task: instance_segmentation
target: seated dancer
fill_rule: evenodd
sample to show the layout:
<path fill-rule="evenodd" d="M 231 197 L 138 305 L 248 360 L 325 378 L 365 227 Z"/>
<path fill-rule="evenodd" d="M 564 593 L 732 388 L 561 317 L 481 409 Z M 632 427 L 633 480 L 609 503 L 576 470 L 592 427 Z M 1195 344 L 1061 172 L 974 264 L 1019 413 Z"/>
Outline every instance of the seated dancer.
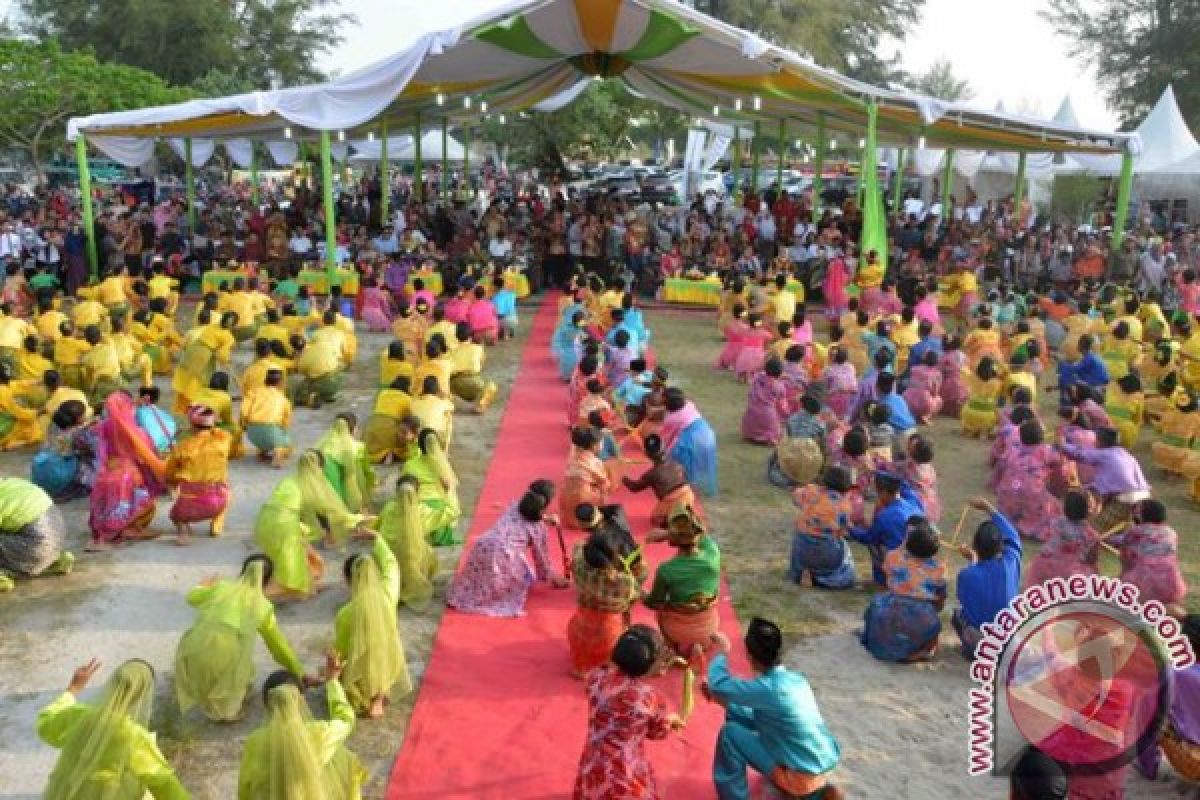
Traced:
<path fill-rule="evenodd" d="M 776 486 L 787 489 L 811 483 L 820 475 L 825 463 L 824 444 L 828 432 L 827 413 L 823 413 L 819 400 L 813 394 L 804 394 L 799 401 L 799 408 L 787 418 L 784 435 L 768 459 L 767 473 L 769 481 Z"/>
<path fill-rule="evenodd" d="M 342 353 L 337 342 L 332 337 L 306 342 L 301 336 L 293 336 L 291 342 L 295 354 L 295 375 L 293 379 L 292 401 L 297 405 L 307 406 L 318 410 L 323 403 L 331 403 L 337 400 L 344 381 Z"/>
<path fill-rule="evenodd" d="M 1115 382 L 1107 391 L 1104 409 L 1112 422 L 1112 426 L 1117 429 L 1121 445 L 1127 449 L 1133 449 L 1137 444 L 1142 426 L 1145 424 L 1145 401 L 1142 389 L 1142 382 L 1136 373 L 1128 373 Z"/>
<path fill-rule="evenodd" d="M 384 504 L 378 522 L 380 535 L 391 549 L 397 561 L 400 575 L 400 602 L 414 610 L 422 610 L 433 595 L 433 581 L 439 570 L 438 558 L 426 535 L 420 515 L 419 483 L 413 476 L 403 476 L 397 480 L 395 496 Z"/>
<path fill-rule="evenodd" d="M 67 533 L 63 517 L 48 494 L 36 485 L 21 478 L 0 478 L 0 592 L 14 589 L 13 576 L 28 577 L 47 575 L 64 575 L 70 573 L 75 561 L 73 554 L 61 548 Z"/>
<path fill-rule="evenodd" d="M 176 544 L 187 545 L 192 534 L 191 524 L 210 520 L 210 535 L 215 536 L 222 534 L 225 515 L 231 496 L 228 480 L 228 464 L 233 440 L 229 433 L 215 426 L 216 417 L 211 408 L 201 405 L 192 405 L 187 415 L 194 432 L 173 448 L 166 464 L 166 483 L 178 491 L 168 517 L 176 527 Z"/>
<path fill-rule="evenodd" d="M 678 502 L 691 506 L 695 504 L 694 495 L 683 468 L 664 454 L 662 440 L 657 434 L 650 434 L 643 444 L 644 453 L 651 460 L 652 466 L 635 479 L 623 476 L 622 481 L 625 488 L 634 492 L 639 492 L 649 488 L 654 493 L 657 503 L 651 514 L 651 523 L 657 527 L 665 526 L 667 512 Z"/>
<path fill-rule="evenodd" d="M 920 434 L 909 437 L 907 448 L 907 457 L 900 467 L 901 476 L 913 489 L 920 499 L 927 518 L 934 524 L 938 523 L 942 516 L 942 504 L 938 488 L 938 476 L 933 463 L 934 455 L 932 442 L 926 437 Z"/>
<path fill-rule="evenodd" d="M 363 440 L 367 450 L 367 456 L 371 464 L 385 464 L 395 460 L 403 460 L 404 453 L 399 444 L 403 420 L 410 415 L 412 399 L 410 392 L 411 386 L 409 377 L 401 375 L 396 377 L 389 385 L 379 390 L 375 396 L 372 412 L 364 426 Z"/>
<path fill-rule="evenodd" d="M 577 609 L 568 624 L 567 633 L 574 678 L 582 678 L 594 668 L 607 663 L 617 640 L 627 627 L 631 607 L 641 594 L 640 580 L 631 569 L 630 560 L 638 552 L 624 538 L 603 527 L 596 527 L 586 541 L 576 545 L 570 565 L 576 592 Z"/>
<path fill-rule="evenodd" d="M 787 388 L 782 379 L 783 365 L 779 359 L 773 356 L 768 358 L 762 370 L 756 373 L 752 379 L 741 424 L 741 433 L 744 440 L 757 444 L 776 445 L 782 435 L 783 423 L 788 411 Z"/>
<path fill-rule="evenodd" d="M 912 662 L 932 658 L 936 653 L 941 626 L 939 615 L 945 602 L 947 586 L 945 561 L 938 559 L 939 544 L 937 535 L 925 518 L 918 516 L 907 520 L 904 545 L 888 552 L 883 565 L 888 591 L 874 595 L 864 615 L 863 645 L 878 659 L 891 662 Z"/>
<path fill-rule="evenodd" d="M 405 346 L 401 340 L 397 339 L 389 343 L 387 349 L 380 351 L 380 374 L 379 385 L 381 389 L 392 385 L 397 377 L 405 377 L 411 382 L 415 374 L 415 368 L 413 363 L 406 359 Z"/>
<path fill-rule="evenodd" d="M 829 407 L 837 417 L 846 419 L 856 402 L 858 391 L 858 382 L 855 366 L 848 361 L 849 352 L 844 346 L 837 346 L 832 349 L 830 360 L 822 372 L 821 381 L 825 385 L 826 401 Z"/>
<path fill-rule="evenodd" d="M 941 397 L 942 401 L 941 415 L 958 419 L 970 397 L 971 391 L 965 379 L 967 362 L 966 356 L 961 349 L 961 341 L 958 337 L 950 336 L 945 339 L 943 351 L 938 361 L 938 367 L 942 377 Z"/>
<path fill-rule="evenodd" d="M 548 581 L 555 589 L 567 588 L 568 584 L 566 577 L 554 571 L 551 565 L 546 525 L 558 525 L 557 516 L 545 513 L 554 495 L 554 484 L 548 480 L 534 481 L 517 502 L 513 503 L 489 529 L 474 541 L 462 561 L 463 565 L 447 588 L 446 605 L 459 611 L 497 617 L 514 617 L 523 615 L 528 592 L 536 580 Z"/>
<path fill-rule="evenodd" d="M 872 563 L 873 580 L 877 586 L 886 586 L 885 559 L 891 551 L 897 550 L 904 544 L 908 531 L 909 520 L 915 517 L 924 518 L 924 509 L 920 499 L 908 484 L 896 475 L 883 471 L 876 471 L 873 483 L 877 497 L 872 522 L 868 528 L 856 527 L 851 530 L 850 535 L 852 539 L 867 547 Z"/>
<path fill-rule="evenodd" d="M 599 455 L 603 442 L 595 429 L 590 426 L 576 426 L 571 433 L 571 447 L 562 484 L 562 491 L 559 497 L 559 512 L 567 527 L 573 528 L 577 526 L 574 514 L 576 507 L 583 503 L 604 506 L 612 489 L 610 475 Z"/>
<path fill-rule="evenodd" d="M 659 628 L 668 643 L 695 667 L 703 667 L 706 649 L 711 645 L 711 635 L 719 629 L 720 618 L 717 602 L 720 585 L 721 553 L 714 539 L 707 535 L 704 524 L 691 507 L 677 503 L 668 514 L 666 528 L 653 531 L 646 536 L 646 544 L 665 541 L 678 551 L 676 555 L 658 566 L 651 590 L 644 600 L 646 606 L 656 611 Z"/>
<path fill-rule="evenodd" d="M 350 600 L 336 613 L 334 648 L 344 665 L 342 679 L 349 701 L 357 712 L 371 718 L 381 718 L 395 690 L 397 697 L 406 697 L 414 690 L 398 628 L 396 608 L 399 601 L 400 575 L 398 564 L 386 541 L 380 535 L 374 535 L 371 555 L 357 553 L 346 560 L 343 573 L 351 592 Z"/>
<path fill-rule="evenodd" d="M 276 663 L 298 679 L 305 677 L 305 669 L 277 625 L 273 606 L 264 594 L 264 588 L 271 580 L 272 565 L 265 555 L 255 554 L 243 561 L 240 578 L 236 580 L 210 578 L 187 592 L 187 603 L 196 609 L 196 619 L 181 639 L 175 655 L 175 694 L 182 714 L 198 705 L 208 719 L 215 722 L 232 722 L 242 719 L 245 696 L 257 677 L 253 654 L 256 637 L 261 637 Z"/>
<path fill-rule="evenodd" d="M 473 339 L 472 329 L 465 323 L 459 323 L 456 330 L 456 337 L 458 344 L 449 357 L 452 368 L 448 383 L 451 394 L 468 405 L 474 413 L 483 414 L 490 405 L 498 392 L 496 384 L 484 377 L 483 372 L 486 354 L 483 344 Z M 491 344 L 496 342 L 493 334 Z"/>
<path fill-rule="evenodd" d="M 969 661 L 973 660 L 976 648 L 982 637 L 981 626 L 993 622 L 998 614 L 1016 597 L 1021 588 L 1022 546 L 1017 528 L 985 498 L 978 497 L 971 500 L 971 506 L 988 514 L 990 519 L 978 525 L 971 546 L 959 545 L 959 551 L 969 563 L 957 575 L 956 590 L 960 607 L 953 612 L 951 622 L 960 639 L 962 656 Z"/>
<path fill-rule="evenodd" d="M 725 708 L 725 720 L 718 737 L 713 767 L 713 778 L 719 800 L 749 800 L 747 767 L 751 767 L 787 796 L 815 800 L 839 800 L 845 795 L 828 781 L 829 773 L 837 766 L 841 755 L 839 744 L 825 724 L 807 677 L 784 666 L 782 633 L 775 623 L 756 617 L 749 624 L 744 642 L 755 677 L 742 680 L 733 676 L 728 665 L 729 642 L 723 634 L 714 634 L 718 652 L 709 667 L 704 694 Z"/>
<path fill-rule="evenodd" d="M 419 391 L 411 400 L 409 409 L 410 413 L 422 420 L 425 428 L 433 430 L 447 448 L 452 440 L 455 407 L 445 390 L 446 384 L 440 382 L 438 378 L 428 374 L 417 387 Z"/>
<path fill-rule="evenodd" d="M 462 512 L 458 496 L 458 478 L 447 456 L 439 434 L 430 428 L 422 428 L 416 436 L 418 451 L 404 462 L 400 475 L 415 478 L 418 484 L 419 511 L 426 537 L 434 546 L 448 546 L 462 542 L 457 535 L 457 524 Z"/>
<path fill-rule="evenodd" d="M 12 450 L 39 443 L 42 439 L 42 432 L 38 422 L 38 412 L 33 408 L 29 408 L 17 399 L 12 367 L 8 364 L 0 362 L 0 450 Z"/>
<path fill-rule="evenodd" d="M 214 322 L 212 312 L 204 311 L 201 315 L 202 320 L 210 320 L 191 330 L 172 378 L 172 385 L 175 395 L 172 411 L 182 414 L 191 403 L 191 398 L 208 385 L 212 375 L 218 365 L 228 364 L 236 341 L 231 331 L 237 316 L 229 313 L 220 315 L 219 320 Z"/>
<path fill-rule="evenodd" d="M 588 730 L 575 781 L 572 800 L 609 800 L 628 799 L 657 800 L 661 797 L 651 764 L 645 753 L 644 739 L 663 740 L 674 730 L 683 729 L 684 719 L 670 711 L 661 692 L 642 679 L 665 673 L 670 661 L 670 654 L 658 633 L 648 626 L 634 625 L 623 633 L 612 650 L 610 662 L 593 669 L 586 677 L 589 714 Z"/>
<path fill-rule="evenodd" d="M 942 375 L 938 366 L 939 352 L 929 349 L 924 352 L 920 361 L 910 367 L 908 383 L 903 396 L 919 425 L 928 425 L 932 417 L 938 414 L 942 409 L 943 401 L 941 397 Z"/>
<path fill-rule="evenodd" d="M 960 413 L 960 420 L 963 434 L 975 438 L 992 434 L 998 422 L 997 408 L 999 400 L 1003 394 L 1003 383 L 998 374 L 995 360 L 990 356 L 983 356 L 972 372 L 964 372 L 963 376 L 968 392 L 968 398 Z"/>
<path fill-rule="evenodd" d="M 376 475 L 367 458 L 365 445 L 354 438 L 358 421 L 352 412 L 342 412 L 337 415 L 331 428 L 315 446 L 324 458 L 324 469 L 327 478 L 349 511 L 359 513 L 369 509 L 376 483 Z"/>
<path fill-rule="evenodd" d="M 292 413 L 292 406 L 284 390 L 284 374 L 282 370 L 273 368 L 267 371 L 264 386 L 246 390 L 240 409 L 240 424 L 250 442 L 258 451 L 258 460 L 269 461 L 274 468 L 281 468 L 291 454 L 292 443 L 289 431 Z"/>
<path fill-rule="evenodd" d="M 160 391 L 156 386 L 143 386 L 138 391 L 138 400 L 135 418 L 139 427 L 149 435 L 159 455 L 165 457 L 178 438 L 178 425 L 175 418 L 168 412 L 158 406 Z"/>
<path fill-rule="evenodd" d="M 1060 361 L 1058 368 L 1058 386 L 1063 402 L 1067 402 L 1069 390 L 1078 383 L 1103 391 L 1111 379 L 1104 361 L 1093 352 L 1095 341 L 1091 334 L 1085 334 L 1078 339 L 1079 359 L 1071 361 Z"/>
<path fill-rule="evenodd" d="M 1133 525 L 1120 533 L 1107 537 L 1107 541 L 1118 549 L 1121 562 L 1120 579 L 1139 588 L 1141 604 L 1157 600 L 1173 615 L 1181 616 L 1185 613 L 1181 605 L 1187 594 L 1187 585 L 1181 572 L 1178 560 L 1178 534 L 1167 522 L 1167 508 L 1159 499 L 1147 498 L 1134 505 L 1132 516 Z"/>
<path fill-rule="evenodd" d="M 299 458 L 295 473 L 283 479 L 275 488 L 257 514 L 254 536 L 255 542 L 270 559 L 273 566 L 273 581 L 267 594 L 291 600 L 308 598 L 317 591 L 316 583 L 324 573 L 324 560 L 312 545 L 313 540 L 323 539 L 326 545 L 339 545 L 345 541 L 352 528 L 361 528 L 361 517 L 348 511 L 324 475 L 323 458 L 318 451 L 308 450 Z"/>
<path fill-rule="evenodd" d="M 1004 515 L 1009 518 L 1023 535 L 1044 542 L 1049 537 L 1051 529 L 1058 514 L 1060 503 L 1050 490 L 1053 476 L 1061 474 L 1063 466 L 1061 455 L 1050 445 L 1044 443 L 1044 431 L 1041 423 L 1035 419 L 1022 422 L 1019 428 L 1019 443 L 1013 446 L 1005 458 L 1003 472 L 996 484 L 997 506 Z"/>
<path fill-rule="evenodd" d="M 1163 755 L 1179 776 L 1194 785 L 1200 781 L 1200 662 L 1183 670 L 1173 671 L 1172 676 L 1174 685 L 1164 727 L 1157 741 L 1141 751 L 1136 762 L 1140 772 L 1150 780 L 1157 780 Z M 1188 638 L 1194 653 L 1200 653 L 1200 615 L 1190 614 L 1182 619 L 1183 634 Z"/>
<path fill-rule="evenodd" d="M 165 466 L 149 437 L 136 423 L 133 401 L 126 391 L 115 391 L 104 402 L 104 418 L 95 425 L 98 472 L 89 499 L 89 524 L 93 538 L 86 549 L 91 552 L 110 549 L 116 542 L 152 539 L 158 535 L 148 529 L 156 510 L 156 497 L 165 491 Z"/>
<path fill-rule="evenodd" d="M 57 502 L 65 502 L 85 496 L 90 492 L 95 475 L 93 444 L 94 438 L 90 423 L 86 422 L 87 408 L 83 402 L 74 399 L 62 402 L 53 412 L 42 448 L 34 455 L 31 465 L 31 481 L 48 493 Z"/>
<path fill-rule="evenodd" d="M 339 680 L 343 667 L 336 654 L 330 651 L 323 673 L 329 720 L 314 720 L 302 692 L 302 682 L 290 673 L 283 671 L 272 673 L 263 684 L 263 698 L 267 714 L 265 722 L 246 739 L 238 778 L 238 800 L 256 800 L 260 798 L 337 798 L 341 800 L 361 800 L 361 789 L 369 775 L 356 755 L 345 747 L 357 723 L 354 711 Z"/>
<path fill-rule="evenodd" d="M 851 530 L 854 505 L 849 493 L 853 486 L 851 470 L 837 465 L 828 467 L 822 478 L 822 485 L 810 484 L 797 488 L 793 493 L 793 503 L 798 508 L 791 550 L 789 576 L 793 582 L 800 584 L 806 571 L 812 575 L 812 585 L 817 588 L 836 589 L 852 588 L 857 584 L 853 558 L 846 539 Z"/>
<path fill-rule="evenodd" d="M 1074 574 L 1087 575 L 1096 574 L 1100 539 L 1093 527 L 1088 522 L 1090 507 L 1087 492 L 1077 489 L 1066 491 L 1062 501 L 1062 513 L 1053 520 L 1049 528 L 1049 535 L 1032 561 L 1025 575 L 1025 587 L 1031 587 L 1055 578 L 1068 578 Z"/>
<path fill-rule="evenodd" d="M 148 794 L 157 800 L 187 800 L 191 796 L 178 780 L 157 744 L 155 734 L 147 728 L 152 711 L 155 675 L 150 665 L 138 658 L 126 661 L 116 669 L 106 685 L 103 697 L 96 706 L 79 702 L 78 698 L 100 667 L 100 661 L 94 659 L 76 669 L 65 692 L 39 712 L 36 728 L 40 739 L 60 751 L 42 797 L 66 800 L 70 798 L 141 798 Z"/>
<path fill-rule="evenodd" d="M 706 496 L 715 496 L 718 490 L 718 472 L 717 441 L 714 431 L 692 402 L 688 400 L 681 389 L 671 388 L 665 391 L 665 405 L 666 413 L 660 433 L 664 448 L 669 456 L 683 467 L 691 485 Z"/>
<path fill-rule="evenodd" d="M 472 298 L 467 309 L 466 321 L 469 325 L 472 341 L 479 345 L 495 345 L 500 337 L 500 316 L 497 308 L 492 299 L 488 299 L 486 286 L 479 285 L 473 288 Z M 515 315 L 515 294 L 512 311 Z M 504 285 L 501 281 L 501 292 Z"/>
<path fill-rule="evenodd" d="M 1080 464 L 1092 467 L 1094 471 L 1085 484 L 1101 505 L 1101 510 L 1093 518 L 1093 526 L 1103 537 L 1116 527 L 1129 521 L 1134 505 L 1150 496 L 1151 487 L 1145 478 L 1139 463 L 1133 455 L 1119 445 L 1119 438 L 1115 429 L 1105 428 L 1096 431 L 1096 449 L 1088 449 L 1067 442 L 1056 446 L 1062 454 Z"/>

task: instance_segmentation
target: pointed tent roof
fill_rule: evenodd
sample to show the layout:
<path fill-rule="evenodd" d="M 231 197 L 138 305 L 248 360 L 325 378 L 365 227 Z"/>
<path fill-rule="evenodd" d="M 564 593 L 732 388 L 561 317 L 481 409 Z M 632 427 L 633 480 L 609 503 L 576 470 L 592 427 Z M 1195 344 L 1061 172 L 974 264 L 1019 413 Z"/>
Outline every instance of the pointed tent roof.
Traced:
<path fill-rule="evenodd" d="M 1200 145 L 1188 127 L 1179 108 L 1172 86 L 1168 85 L 1154 106 L 1136 130 L 1141 142 L 1141 151 L 1134 159 L 1134 174 L 1141 174 L 1170 172 L 1172 166 L 1200 152 Z M 1103 176 L 1119 175 L 1121 168 L 1121 157 L 1114 155 L 1101 156 L 1084 154 L 1075 154 L 1068 157 L 1068 165 L 1063 168 L 1063 172 L 1086 172 Z M 1069 98 L 1063 102 L 1065 107 L 1069 105 Z M 1073 117 L 1073 110 L 1068 109 Z"/>
<path fill-rule="evenodd" d="M 393 132 L 408 129 L 419 120 L 449 118 L 452 125 L 496 112 L 534 108 L 549 100 L 565 98 L 593 77 L 620 80 L 633 92 L 695 116 L 744 125 L 785 120 L 796 136 L 811 137 L 820 125 L 830 137 L 863 136 L 871 104 L 877 108 L 879 145 L 911 145 L 923 137 L 929 146 L 973 150 L 1111 153 L 1137 147 L 1133 136 L 1104 131 L 1079 130 L 855 81 L 674 0 L 458 0 L 426 8 L 428 20 L 407 20 L 413 43 L 376 63 L 321 84 L 194 101 L 168 106 L 74 118 L 68 123 L 68 139 L 83 133 L 100 148 L 106 139 L 148 142 L 167 137 L 255 140 L 315 139 L 320 131 L 340 132 L 350 139 L 360 139 L 387 124 Z"/>
<path fill-rule="evenodd" d="M 1071 100 L 1070 95 L 1065 95 L 1057 111 L 1053 117 L 1053 121 L 1068 127 L 1079 127 L 1081 126 Z"/>

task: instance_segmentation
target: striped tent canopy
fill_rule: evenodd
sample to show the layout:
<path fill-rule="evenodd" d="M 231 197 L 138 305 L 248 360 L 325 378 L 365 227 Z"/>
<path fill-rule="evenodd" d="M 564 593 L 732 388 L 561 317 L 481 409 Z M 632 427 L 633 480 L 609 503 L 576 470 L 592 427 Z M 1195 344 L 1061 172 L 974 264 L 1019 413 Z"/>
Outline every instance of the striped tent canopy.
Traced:
<path fill-rule="evenodd" d="M 620 79 L 631 91 L 704 120 L 734 125 L 786 121 L 790 137 L 813 137 L 820 128 L 831 138 L 863 137 L 870 105 L 876 106 L 878 146 L 915 146 L 1010 152 L 1138 153 L 1137 135 L 1080 129 L 1077 124 L 1027 118 L 875 87 L 843 76 L 673 0 L 454 0 L 433 11 L 434 19 L 418 26 L 409 47 L 369 66 L 321 84 L 75 118 L 68 125 L 69 139 L 81 133 L 98 146 L 137 150 L 139 140 L 188 137 L 193 139 L 278 141 L 314 139 L 319 131 L 337 132 L 340 139 L 352 141 L 376 135 L 384 128 L 406 131 L 419 123 L 459 125 L 490 113 L 560 107 L 575 97 L 590 79 Z"/>

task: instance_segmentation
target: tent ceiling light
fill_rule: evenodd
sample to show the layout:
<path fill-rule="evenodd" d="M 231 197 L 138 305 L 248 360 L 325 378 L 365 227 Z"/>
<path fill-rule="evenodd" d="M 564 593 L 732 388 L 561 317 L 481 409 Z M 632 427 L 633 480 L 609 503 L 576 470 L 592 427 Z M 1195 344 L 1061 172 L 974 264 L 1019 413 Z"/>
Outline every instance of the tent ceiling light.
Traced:
<path fill-rule="evenodd" d="M 922 135 L 918 140 L 917 145 L 918 149 L 922 150 L 926 149 L 926 138 Z"/>
<path fill-rule="evenodd" d="M 720 117 L 720 105 L 714 104 L 712 111 L 714 117 Z"/>
<path fill-rule="evenodd" d="M 284 135 L 285 139 L 292 139 L 292 131 L 290 127 L 284 127 Z"/>
<path fill-rule="evenodd" d="M 486 114 L 488 111 L 488 104 L 486 100 L 480 102 L 480 111 Z"/>
<path fill-rule="evenodd" d="M 753 109 L 756 111 L 760 111 L 762 107 L 762 101 L 760 96 L 756 95 L 753 98 Z"/>
<path fill-rule="evenodd" d="M 500 124 L 502 125 L 506 124 L 506 116 L 502 113 L 501 112 L 498 119 Z"/>
<path fill-rule="evenodd" d="M 866 144 L 866 142 L 865 138 L 860 138 L 858 147 L 861 149 L 865 148 Z"/>
<path fill-rule="evenodd" d="M 445 102 L 445 95 L 439 91 L 436 96 L 436 102 L 438 106 L 443 106 Z"/>
<path fill-rule="evenodd" d="M 337 137 L 339 142 L 344 142 L 346 137 L 344 130 L 338 130 Z"/>
<path fill-rule="evenodd" d="M 743 108 L 743 102 L 740 97 L 735 99 L 735 105 L 734 107 L 736 112 L 741 112 Z"/>
<path fill-rule="evenodd" d="M 470 96 L 464 96 L 463 101 L 463 105 L 465 109 L 471 109 L 471 100 Z"/>
<path fill-rule="evenodd" d="M 836 150 L 837 148 L 837 140 L 835 139 L 831 139 L 829 145 L 830 149 Z"/>
<path fill-rule="evenodd" d="M 374 132 L 368 132 L 367 135 L 367 139 L 369 142 L 373 142 L 375 140 L 375 136 Z"/>

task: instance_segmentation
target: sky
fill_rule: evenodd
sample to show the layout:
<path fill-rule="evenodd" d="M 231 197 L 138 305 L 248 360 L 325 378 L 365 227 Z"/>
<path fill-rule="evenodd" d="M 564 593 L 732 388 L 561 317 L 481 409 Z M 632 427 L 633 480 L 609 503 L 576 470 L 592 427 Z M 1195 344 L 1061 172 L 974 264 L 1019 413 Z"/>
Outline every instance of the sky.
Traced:
<path fill-rule="evenodd" d="M 977 94 L 972 102 L 990 110 L 1001 99 L 1009 111 L 1035 110 L 1048 117 L 1054 114 L 1064 96 L 1069 94 L 1082 125 L 1106 130 L 1115 125 L 1116 117 L 1108 111 L 1091 72 L 1067 54 L 1067 42 L 1054 34 L 1051 26 L 1037 15 L 1047 0 L 1005 0 L 1001 3 L 986 3 L 981 0 L 926 0 L 922 22 L 901 47 L 904 68 L 918 73 L 940 58 L 949 59 L 957 76 L 967 79 Z M 321 60 L 325 69 L 343 72 L 360 67 L 400 48 L 406 42 L 402 30 L 413 30 L 420 21 L 421 9 L 438 9 L 438 4 L 412 3 L 407 0 L 342 0 L 341 8 L 357 15 L 359 24 L 345 28 L 345 42 Z M 442 0 L 447 6 L 476 8 L 486 4 L 486 0 Z M 397 31 L 397 6 L 418 6 L 417 10 L 405 7 L 404 18 L 409 24 Z M 894 43 L 886 48 L 889 54 L 896 48 Z"/>

